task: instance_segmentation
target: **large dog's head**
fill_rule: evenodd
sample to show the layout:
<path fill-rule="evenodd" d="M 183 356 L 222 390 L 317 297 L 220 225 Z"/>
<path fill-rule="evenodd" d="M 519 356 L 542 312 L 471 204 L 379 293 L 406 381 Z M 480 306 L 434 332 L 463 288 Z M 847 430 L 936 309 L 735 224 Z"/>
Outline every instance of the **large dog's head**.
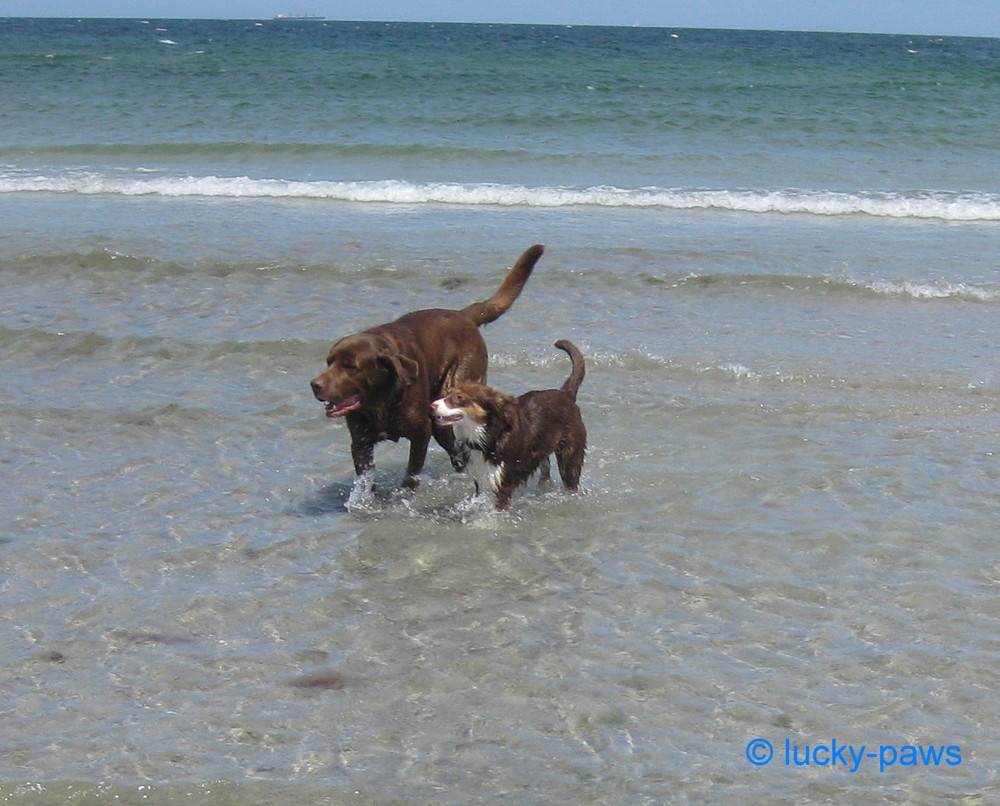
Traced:
<path fill-rule="evenodd" d="M 414 384 L 420 368 L 415 360 L 403 354 L 390 340 L 373 333 L 364 332 L 342 338 L 333 345 L 327 357 L 327 369 L 311 381 L 311 387 L 316 398 L 325 404 L 327 417 L 335 418 L 378 403 L 384 403 L 393 395 Z"/>

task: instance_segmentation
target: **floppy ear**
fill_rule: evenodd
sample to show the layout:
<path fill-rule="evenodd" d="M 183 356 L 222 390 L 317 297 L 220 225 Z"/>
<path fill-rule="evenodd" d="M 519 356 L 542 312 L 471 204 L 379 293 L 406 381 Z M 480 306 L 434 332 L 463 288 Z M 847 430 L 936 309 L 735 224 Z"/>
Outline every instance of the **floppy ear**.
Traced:
<path fill-rule="evenodd" d="M 395 352 L 387 352 L 382 354 L 377 358 L 380 363 L 390 368 L 394 373 L 400 386 L 404 388 L 408 387 L 416 381 L 419 374 L 419 364 L 414 360 L 408 357 Z"/>

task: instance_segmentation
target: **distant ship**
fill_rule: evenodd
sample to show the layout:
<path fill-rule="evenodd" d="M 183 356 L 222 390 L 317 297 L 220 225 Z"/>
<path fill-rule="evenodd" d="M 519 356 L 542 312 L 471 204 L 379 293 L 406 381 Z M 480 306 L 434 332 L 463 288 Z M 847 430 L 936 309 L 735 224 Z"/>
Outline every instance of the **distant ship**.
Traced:
<path fill-rule="evenodd" d="M 274 16 L 274 20 L 303 21 L 325 21 L 326 17 L 316 14 L 297 14 L 279 13 Z"/>

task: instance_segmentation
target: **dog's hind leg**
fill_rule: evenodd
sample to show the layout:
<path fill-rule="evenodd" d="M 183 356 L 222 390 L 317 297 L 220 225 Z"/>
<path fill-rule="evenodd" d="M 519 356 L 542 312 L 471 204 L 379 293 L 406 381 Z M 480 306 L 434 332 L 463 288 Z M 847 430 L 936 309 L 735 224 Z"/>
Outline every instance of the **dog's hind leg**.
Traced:
<path fill-rule="evenodd" d="M 584 459 L 584 448 L 576 446 L 571 447 L 561 446 L 556 455 L 559 472 L 566 489 L 574 492 L 578 490 Z"/>

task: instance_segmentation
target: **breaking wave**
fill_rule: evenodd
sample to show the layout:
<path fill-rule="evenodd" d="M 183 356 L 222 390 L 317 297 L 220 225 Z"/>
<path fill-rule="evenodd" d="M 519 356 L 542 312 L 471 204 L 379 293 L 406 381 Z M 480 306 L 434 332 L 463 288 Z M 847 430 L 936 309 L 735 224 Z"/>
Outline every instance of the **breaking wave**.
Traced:
<path fill-rule="evenodd" d="M 801 295 L 848 295 L 919 300 L 949 300 L 990 303 L 1000 302 L 1000 284 L 977 284 L 936 279 L 917 280 L 901 279 L 880 279 L 862 280 L 844 277 L 775 274 L 710 273 L 706 274 L 691 274 L 674 280 L 651 278 L 658 284 L 675 291 L 699 293 L 704 290 L 742 292 L 755 290 L 767 293 L 787 293 Z"/>
<path fill-rule="evenodd" d="M 491 183 L 417 183 L 399 180 L 359 181 L 310 181 L 241 177 L 197 176 L 177 177 L 150 176 L 123 178 L 88 171 L 57 175 L 28 175 L 19 171 L 0 173 L 0 193 L 39 193 L 134 196 L 299 199 L 398 205 L 448 205 L 549 208 L 582 207 L 728 211 L 733 212 L 835 216 L 861 215 L 906 219 L 938 219 L 948 221 L 1000 221 L 1000 195 L 949 191 L 862 191 L 852 192 L 800 190 L 693 189 L 650 187 L 628 189 L 606 185 L 582 188 Z"/>

